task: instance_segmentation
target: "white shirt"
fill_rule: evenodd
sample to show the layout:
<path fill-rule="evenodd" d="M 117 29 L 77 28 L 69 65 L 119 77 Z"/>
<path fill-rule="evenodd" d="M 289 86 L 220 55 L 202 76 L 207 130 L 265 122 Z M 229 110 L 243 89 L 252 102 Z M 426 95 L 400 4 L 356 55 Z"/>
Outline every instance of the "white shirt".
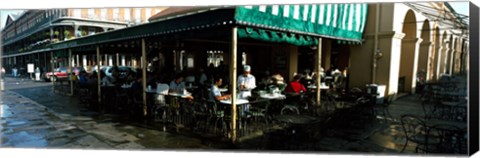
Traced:
<path fill-rule="evenodd" d="M 216 97 L 219 96 L 221 96 L 221 92 L 220 92 L 218 87 L 216 85 L 212 85 L 211 88 L 209 95 L 209 100 L 212 101 L 216 101 Z"/>
<path fill-rule="evenodd" d="M 244 75 L 240 75 L 238 78 L 237 87 L 239 88 L 240 92 L 240 96 L 241 98 L 245 98 L 251 96 L 251 90 L 255 88 L 256 88 L 256 81 L 254 76 L 250 74 L 249 74 L 245 77 Z M 240 89 L 240 85 L 244 85 L 246 89 Z"/>
<path fill-rule="evenodd" d="M 180 93 L 184 91 L 186 86 L 185 87 L 185 83 L 183 82 L 179 82 L 181 83 L 177 84 L 174 79 L 173 81 L 171 81 L 169 85 L 169 89 L 171 89 L 178 93 Z"/>

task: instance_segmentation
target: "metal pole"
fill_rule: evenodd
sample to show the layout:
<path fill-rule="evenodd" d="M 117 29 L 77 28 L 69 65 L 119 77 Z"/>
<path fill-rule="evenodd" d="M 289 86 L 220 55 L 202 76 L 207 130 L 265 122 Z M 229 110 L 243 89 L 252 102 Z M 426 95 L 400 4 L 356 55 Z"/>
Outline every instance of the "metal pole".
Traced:
<path fill-rule="evenodd" d="M 372 56 L 372 64 L 373 62 L 372 69 L 372 83 L 373 85 L 376 81 L 376 77 L 377 61 L 377 57 L 376 59 L 378 48 L 378 39 L 379 25 L 380 9 L 380 5 L 378 2 L 376 5 L 376 12 L 375 27 L 374 44 L 374 48 Z"/>
<path fill-rule="evenodd" d="M 119 58 L 119 53 L 116 53 L 116 64 L 114 65 L 120 66 L 121 65 L 119 61 L 120 61 Z"/>
<path fill-rule="evenodd" d="M 100 54 L 100 50 L 98 45 L 96 46 L 97 56 L 97 65 L 96 63 L 97 67 L 97 83 L 98 99 L 98 103 L 101 103 L 101 81 L 100 70 L 101 72 L 100 67 L 100 58 L 101 58 Z"/>
<path fill-rule="evenodd" d="M 318 40 L 317 57 L 317 70 L 316 75 L 317 73 L 316 90 L 316 102 L 317 106 L 320 106 L 321 104 L 321 91 L 320 87 L 321 83 L 321 70 L 322 46 L 322 38 L 319 38 Z"/>
<path fill-rule="evenodd" d="M 49 53 L 51 53 L 51 69 L 52 75 L 53 75 L 55 68 L 54 69 L 56 60 L 54 57 L 53 51 Z M 53 87 L 52 89 L 54 93 L 55 91 L 55 81 L 52 81 Z"/>
<path fill-rule="evenodd" d="M 3 67 L 3 41 L 2 43 L 3 39 L 3 35 L 2 33 L 3 29 L 0 29 L 0 71 Z M 4 91 L 5 90 L 4 83 L 4 76 L 3 76 L 4 74 L 0 72 L 0 91 Z M 1 18 L 0 21 L 0 27 L 3 27 Z M 0 17 L 2 17 L 1 10 L 0 12 Z"/>
<path fill-rule="evenodd" d="M 233 143 L 237 142 L 236 141 L 236 120 L 237 116 L 236 101 L 236 90 L 237 80 L 236 76 L 237 68 L 237 27 L 233 27 L 232 32 L 232 42 L 231 49 L 232 54 L 231 57 L 230 72 L 231 86 L 232 96 L 231 94 L 232 102 L 231 106 L 232 122 L 232 129 L 231 138 Z"/>
<path fill-rule="evenodd" d="M 147 79 L 146 72 L 146 51 L 145 40 L 143 37 L 141 41 L 142 47 L 142 55 L 141 59 L 142 63 L 141 68 L 142 66 L 142 83 L 143 91 L 142 89 L 143 97 L 143 104 L 144 116 L 148 115 L 147 114 L 147 104 L 146 89 L 147 85 L 146 80 Z"/>
<path fill-rule="evenodd" d="M 2 43 L 3 39 L 3 35 L 2 33 L 3 29 L 0 29 L 0 71 L 3 67 L 3 41 Z M 4 74 L 0 72 L 0 91 L 4 91 L 5 90 L 4 83 L 4 76 L 3 76 Z M 2 27 L 2 20 L 0 20 L 0 27 Z M 0 18 L 1 16 L 1 10 L 0 12 Z"/>
<path fill-rule="evenodd" d="M 72 68 L 72 51 L 71 49 L 67 50 L 69 51 L 69 55 L 68 60 L 69 60 L 68 64 L 69 66 L 68 71 L 68 75 L 70 83 L 70 94 L 68 95 L 72 96 L 73 95 L 73 91 L 74 87 L 73 86 L 73 82 L 72 78 L 73 76 L 72 71 L 73 73 Z"/>

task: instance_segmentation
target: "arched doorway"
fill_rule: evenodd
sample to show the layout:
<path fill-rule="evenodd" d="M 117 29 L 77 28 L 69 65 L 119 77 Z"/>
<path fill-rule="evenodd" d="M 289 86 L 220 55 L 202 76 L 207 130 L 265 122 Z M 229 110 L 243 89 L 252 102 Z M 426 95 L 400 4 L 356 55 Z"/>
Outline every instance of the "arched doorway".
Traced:
<path fill-rule="evenodd" d="M 453 36 L 454 35 L 449 35 L 448 38 L 448 40 L 446 44 L 447 49 L 446 52 L 446 58 L 445 74 L 452 74 L 452 70 L 453 58 L 454 57 L 453 54 L 455 48 L 454 46 L 455 42 Z"/>
<path fill-rule="evenodd" d="M 432 66 L 432 55 L 433 57 L 431 50 L 432 43 L 430 39 L 431 34 L 429 21 L 427 18 L 423 23 L 421 34 L 422 43 L 420 44 L 418 65 L 417 72 L 422 73 L 424 73 L 425 76 L 428 81 L 430 78 L 430 74 L 433 72 L 431 68 Z"/>
<path fill-rule="evenodd" d="M 439 69 L 438 76 L 439 74 L 438 79 L 440 78 L 442 74 L 445 74 L 446 58 L 447 60 L 446 55 L 447 55 L 446 53 L 448 48 L 447 47 L 446 38 L 447 40 L 447 33 L 448 32 L 444 31 L 441 41 L 442 45 L 441 43 L 442 48 L 440 54 L 439 68 L 438 67 L 438 71 Z"/>
<path fill-rule="evenodd" d="M 402 40 L 401 49 L 400 66 L 398 86 L 398 93 L 414 93 L 415 82 L 416 74 L 418 63 L 417 64 L 418 58 L 418 52 L 417 43 L 422 41 L 416 37 L 417 27 L 416 25 L 417 21 L 414 13 L 412 10 L 408 10 L 404 20 L 402 32 L 406 35 Z"/>

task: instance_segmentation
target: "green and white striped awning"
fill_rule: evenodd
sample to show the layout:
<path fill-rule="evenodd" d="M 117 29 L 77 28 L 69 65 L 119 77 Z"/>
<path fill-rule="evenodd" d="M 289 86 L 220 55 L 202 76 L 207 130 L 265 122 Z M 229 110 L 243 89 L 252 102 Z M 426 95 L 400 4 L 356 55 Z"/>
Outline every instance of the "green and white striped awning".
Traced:
<path fill-rule="evenodd" d="M 365 28 L 367 16 L 367 4 L 320 4 L 298 5 L 283 5 L 261 6 L 245 6 L 237 7 L 235 13 L 235 19 L 237 23 L 245 27 L 239 30 L 239 38 L 251 38 L 268 41 L 285 42 L 297 45 L 312 45 L 318 43 L 316 38 L 311 38 L 312 36 L 332 38 L 350 43 L 360 43 L 362 40 L 362 36 Z"/>

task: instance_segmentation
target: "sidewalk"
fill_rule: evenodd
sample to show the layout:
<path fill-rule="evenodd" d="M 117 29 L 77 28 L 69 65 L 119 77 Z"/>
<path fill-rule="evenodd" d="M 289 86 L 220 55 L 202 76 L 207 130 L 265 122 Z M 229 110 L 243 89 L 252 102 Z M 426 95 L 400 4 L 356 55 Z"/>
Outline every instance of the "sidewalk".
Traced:
<path fill-rule="evenodd" d="M 132 126 L 121 123 L 114 122 L 109 119 L 94 119 L 90 117 L 78 116 L 74 116 L 66 114 L 58 114 L 39 104 L 17 93 L 10 91 L 0 92 L 1 99 L 0 102 L 0 147 L 31 148 L 45 148 L 94 149 L 126 149 L 130 150 L 147 149 L 166 149 L 171 148 L 175 149 L 186 148 L 210 148 L 201 144 L 200 140 L 171 134 L 166 132 Z"/>

